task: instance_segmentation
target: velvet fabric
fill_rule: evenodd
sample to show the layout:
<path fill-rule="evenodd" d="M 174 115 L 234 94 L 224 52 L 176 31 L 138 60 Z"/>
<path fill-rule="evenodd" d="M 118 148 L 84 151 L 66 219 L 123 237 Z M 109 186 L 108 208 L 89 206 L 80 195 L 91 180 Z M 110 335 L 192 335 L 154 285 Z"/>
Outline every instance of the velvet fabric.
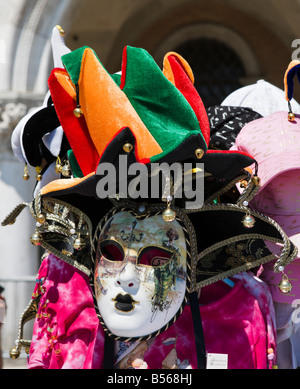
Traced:
<path fill-rule="evenodd" d="M 56 129 L 60 124 L 55 109 L 52 104 L 37 111 L 27 122 L 24 127 L 22 137 L 22 146 L 24 151 L 26 155 L 27 160 L 30 165 L 35 167 L 41 165 L 43 157 L 48 162 L 52 162 L 54 157 L 48 150 L 43 144 L 42 139 L 44 135 Z"/>
<path fill-rule="evenodd" d="M 173 52 L 165 54 L 163 71 L 167 78 L 171 81 L 187 100 L 196 115 L 202 133 L 206 143 L 206 152 L 200 161 L 205 164 L 205 170 L 217 178 L 228 179 L 235 177 L 241 170 L 251 165 L 254 161 L 253 157 L 249 154 L 241 151 L 233 152 L 226 150 L 220 151 L 210 147 L 211 131 L 210 125 L 207 113 L 202 100 L 194 86 L 194 79 L 192 73 L 192 71 L 187 63 L 181 56 Z"/>
<path fill-rule="evenodd" d="M 198 121 L 190 105 L 174 85 L 169 82 L 153 59 L 145 50 L 126 46 L 123 51 L 122 64 L 122 74 L 120 80 L 120 91 L 116 86 L 112 78 L 104 69 L 91 49 L 85 48 L 83 56 L 81 48 L 78 53 L 74 52 L 63 57 L 62 59 L 74 83 L 78 82 L 81 94 L 80 82 L 84 77 L 85 69 L 90 65 L 84 59 L 90 57 L 98 60 L 98 72 L 93 74 L 94 79 L 92 83 L 98 94 L 98 99 L 109 99 L 111 107 L 123 121 L 123 125 L 129 126 L 133 132 L 137 132 L 138 118 L 133 122 L 125 121 L 127 114 L 125 107 L 128 112 L 133 110 L 139 117 L 162 150 L 152 149 L 150 142 L 147 146 L 148 150 L 148 156 L 156 160 L 173 150 L 192 134 L 196 135 L 200 134 Z M 82 64 L 79 75 L 77 64 L 81 58 Z M 144 143 L 147 139 L 137 137 L 137 141 Z M 205 143 L 202 139 L 203 147 L 205 147 Z M 88 113 L 91 115 L 91 108 Z M 144 131 L 141 135 L 145 136 Z M 144 153 L 140 157 L 144 157 Z"/>
<path fill-rule="evenodd" d="M 300 82 L 300 76 L 299 72 L 300 68 L 300 61 L 298 60 L 292 60 L 289 64 L 284 75 L 284 81 L 285 97 L 287 101 L 288 101 L 292 100 L 293 96 L 294 88 L 294 84 L 293 80 L 296 75 L 297 77 L 298 82 Z"/>
<path fill-rule="evenodd" d="M 58 115 L 67 135 L 76 159 L 84 175 L 92 171 L 92 165 L 96 171 L 97 156 L 101 159 L 105 151 L 123 128 L 129 128 L 135 139 L 135 154 L 137 162 L 146 163 L 147 158 L 151 162 L 159 162 L 198 161 L 195 155 L 195 149 L 207 150 L 210 132 L 207 114 L 202 101 L 193 84 L 193 74 L 187 62 L 176 53 L 168 53 L 164 59 L 164 73 L 158 66 L 146 50 L 127 46 L 123 49 L 122 66 L 122 74 L 110 75 L 104 68 L 93 50 L 87 47 L 80 48 L 63 56 L 62 60 L 66 69 L 54 69 L 48 81 Z M 219 153 L 209 149 L 201 160 L 205 165 L 205 169 L 217 178 L 228 179 L 236 176 L 240 171 L 255 162 L 251 156 L 243 152 Z M 73 111 L 78 98 L 84 117 L 74 118 Z M 75 92 L 75 84 L 79 89 Z M 91 153 L 87 152 L 90 147 Z M 165 72 L 170 79 L 165 76 Z"/>
<path fill-rule="evenodd" d="M 50 91 L 48 91 L 41 106 L 33 109 L 23 117 L 14 129 L 11 138 L 11 145 L 13 152 L 16 157 L 22 164 L 26 163 L 34 167 L 48 165 L 59 155 L 63 155 L 70 147 L 66 137 L 63 132 L 50 95 Z"/>
<path fill-rule="evenodd" d="M 92 140 L 88 130 L 84 116 L 76 118 L 73 112 L 76 107 L 76 95 L 67 73 L 64 69 L 55 68 L 52 71 L 48 80 L 49 87 L 56 111 L 57 115 L 76 159 L 84 176 L 94 171 L 99 161 L 99 155 Z"/>
<path fill-rule="evenodd" d="M 104 337 L 103 331 L 95 312 L 89 281 L 88 277 L 70 265 L 57 258 L 53 254 L 49 254 L 42 262 L 37 278 L 37 283 L 33 296 L 40 294 L 41 298 L 37 315 L 34 325 L 28 365 L 29 368 L 54 369 L 87 369 L 98 368 L 102 365 Z"/>
<path fill-rule="evenodd" d="M 137 152 L 139 160 L 160 153 L 162 150 L 139 116 L 123 91 L 119 88 L 111 77 L 106 71 L 98 59 L 93 50 L 89 48 L 85 48 L 81 57 L 81 51 L 75 50 L 61 58 L 74 84 L 78 80 L 80 103 L 89 131 L 91 137 L 100 157 L 101 157 L 106 147 L 115 135 L 121 128 L 128 127 L 132 130 L 136 137 L 138 143 Z M 80 64 L 80 74 L 73 73 L 74 64 L 76 64 L 76 72 Z"/>
<path fill-rule="evenodd" d="M 79 165 L 72 149 L 69 149 L 67 153 L 68 159 L 70 163 L 72 170 L 72 174 L 74 178 L 80 178 L 84 177 L 84 176 L 81 169 Z"/>
<path fill-rule="evenodd" d="M 168 81 L 161 70 L 151 56 L 144 50 L 128 46 L 124 49 L 123 56 L 126 55 L 126 74 L 122 73 L 126 79 L 123 89 L 135 109 L 163 150 L 163 154 L 152 156 L 151 161 L 155 161 L 160 159 L 171 151 L 177 149 L 177 147 L 192 135 L 201 135 L 202 141 L 200 147 L 205 150 L 207 147 L 202 136 L 202 129 L 192 107 L 178 88 Z M 185 83 L 184 78 L 180 82 Z"/>
<path fill-rule="evenodd" d="M 196 116 L 207 147 L 209 143 L 210 137 L 210 130 L 209 123 L 206 111 L 202 100 L 194 86 L 194 78 L 191 70 L 188 66 L 187 62 L 180 56 L 176 53 L 170 52 L 165 57 L 163 63 L 163 71 L 166 76 L 170 77 L 176 87 L 183 95 L 186 99 L 193 110 Z"/>

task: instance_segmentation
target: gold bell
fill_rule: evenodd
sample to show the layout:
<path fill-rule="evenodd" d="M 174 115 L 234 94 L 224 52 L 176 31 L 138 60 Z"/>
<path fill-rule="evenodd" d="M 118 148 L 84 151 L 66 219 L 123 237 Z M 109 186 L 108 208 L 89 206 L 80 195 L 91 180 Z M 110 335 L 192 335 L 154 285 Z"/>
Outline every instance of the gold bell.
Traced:
<path fill-rule="evenodd" d="M 74 249 L 79 250 L 81 250 L 85 245 L 84 241 L 79 235 L 75 240 L 73 245 Z"/>
<path fill-rule="evenodd" d="M 75 85 L 76 91 L 76 105 L 77 105 L 73 112 L 74 115 L 78 118 L 82 116 L 83 114 L 83 112 L 82 112 L 79 100 L 79 85 L 77 84 Z"/>
<path fill-rule="evenodd" d="M 171 202 L 171 197 L 170 195 L 168 199 L 167 197 L 167 208 L 163 211 L 162 216 L 163 220 L 167 222 L 173 222 L 175 220 L 176 216 L 176 214 L 174 210 L 172 210 L 170 206 Z"/>
<path fill-rule="evenodd" d="M 65 35 L 65 31 L 63 29 L 60 25 L 56 25 L 56 27 L 59 31 L 60 35 L 63 36 Z"/>
<path fill-rule="evenodd" d="M 73 112 L 76 117 L 78 118 L 82 116 L 83 114 L 83 113 L 80 106 L 77 106 L 74 110 Z"/>
<path fill-rule="evenodd" d="M 200 148 L 199 148 L 195 150 L 195 154 L 197 158 L 197 159 L 201 159 L 202 158 L 204 154 L 204 150 Z"/>
<path fill-rule="evenodd" d="M 62 169 L 62 166 L 60 164 L 56 164 L 55 167 L 55 172 L 58 174 L 60 174 Z"/>
<path fill-rule="evenodd" d="M 29 180 L 30 176 L 29 176 L 27 164 L 25 163 L 24 171 L 23 175 L 23 179 L 26 181 Z"/>
<path fill-rule="evenodd" d="M 249 183 L 245 180 L 241 180 L 243 181 L 240 181 L 240 187 L 242 188 L 246 188 L 248 184 Z"/>
<path fill-rule="evenodd" d="M 35 230 L 34 234 L 31 236 L 30 241 L 33 245 L 37 246 L 40 245 L 41 241 L 42 241 L 40 233 L 36 230 Z"/>
<path fill-rule="evenodd" d="M 28 172 L 24 172 L 23 177 L 23 178 L 25 181 L 29 180 L 30 176 L 29 176 Z"/>
<path fill-rule="evenodd" d="M 253 176 L 252 179 L 252 183 L 257 186 L 261 185 L 260 184 L 260 177 L 257 176 Z"/>
<path fill-rule="evenodd" d="M 14 347 L 10 350 L 9 355 L 11 359 L 15 359 L 19 358 L 20 354 L 20 351 L 15 347 Z"/>
<path fill-rule="evenodd" d="M 39 214 L 37 217 L 37 221 L 41 224 L 43 224 L 46 220 L 46 218 L 44 214 Z"/>
<path fill-rule="evenodd" d="M 130 143 L 126 143 L 125 145 L 124 143 L 123 150 L 127 153 L 128 153 L 133 149 L 133 145 Z"/>
<path fill-rule="evenodd" d="M 60 174 L 62 170 L 62 166 L 61 164 L 60 157 L 58 156 L 56 161 L 55 168 L 55 172 L 58 174 Z"/>
<path fill-rule="evenodd" d="M 70 166 L 68 162 L 67 162 L 62 166 L 61 173 L 64 177 L 70 177 L 71 173 L 71 171 Z"/>
<path fill-rule="evenodd" d="M 36 167 L 36 170 L 37 174 L 36 179 L 37 181 L 41 181 L 42 178 L 41 169 L 40 167 Z"/>
<path fill-rule="evenodd" d="M 284 293 L 289 293 L 292 289 L 292 285 L 289 280 L 286 274 L 283 274 L 282 280 L 280 281 L 279 285 L 279 289 Z"/>
<path fill-rule="evenodd" d="M 290 101 L 288 99 L 288 120 L 290 121 L 294 121 L 295 117 L 294 112 L 293 114 L 292 109 Z"/>
<path fill-rule="evenodd" d="M 176 214 L 172 209 L 168 207 L 167 209 L 163 211 L 162 216 L 163 219 L 167 222 L 171 222 L 175 220 Z"/>
<path fill-rule="evenodd" d="M 242 224 L 243 222 L 244 227 L 248 228 L 252 228 L 254 226 L 255 222 L 255 221 L 254 217 L 249 214 L 251 213 L 247 213 L 242 220 Z"/>
<path fill-rule="evenodd" d="M 289 112 L 288 115 L 288 120 L 290 121 L 294 121 L 295 120 L 295 116 L 293 112 Z"/>

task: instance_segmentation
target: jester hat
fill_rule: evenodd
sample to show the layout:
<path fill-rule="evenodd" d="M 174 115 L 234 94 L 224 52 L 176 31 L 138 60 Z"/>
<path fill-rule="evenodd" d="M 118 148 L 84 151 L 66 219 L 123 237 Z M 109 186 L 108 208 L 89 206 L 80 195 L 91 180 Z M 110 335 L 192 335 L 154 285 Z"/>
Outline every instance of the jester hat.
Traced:
<path fill-rule="evenodd" d="M 207 115 L 202 101 L 193 84 L 193 74 L 187 62 L 176 53 L 169 53 L 165 56 L 163 73 L 148 52 L 142 49 L 126 46 L 123 51 L 121 74 L 108 74 L 93 50 L 87 47 L 83 47 L 63 56 L 62 59 L 65 69 L 54 68 L 49 78 L 49 88 L 59 117 L 83 176 L 96 170 L 97 166 L 108 146 L 113 147 L 115 138 L 122 137 L 122 132 L 129 131 L 134 142 L 134 156 L 136 161 L 146 164 L 153 162 L 174 162 L 191 160 L 204 162 L 206 170 L 215 176 L 225 178 L 234 176 L 244 168 L 254 162 L 250 155 L 233 152 L 220 152 L 208 149 L 210 133 Z M 81 107 L 83 116 L 75 118 L 73 112 L 77 105 Z"/>

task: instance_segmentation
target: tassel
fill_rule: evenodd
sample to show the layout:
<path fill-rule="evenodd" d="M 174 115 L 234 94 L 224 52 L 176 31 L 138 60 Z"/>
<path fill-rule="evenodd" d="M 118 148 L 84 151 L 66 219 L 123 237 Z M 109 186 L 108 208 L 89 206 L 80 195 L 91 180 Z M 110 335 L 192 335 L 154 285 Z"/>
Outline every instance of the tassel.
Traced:
<path fill-rule="evenodd" d="M 23 330 L 25 323 L 33 319 L 35 319 L 38 308 L 39 302 L 41 298 L 41 295 L 38 295 L 36 298 L 31 300 L 23 313 L 20 318 L 18 333 L 18 338 L 16 341 L 16 346 L 11 349 L 9 353 L 11 359 L 16 359 L 20 356 L 22 347 L 24 347 L 27 354 L 29 354 L 30 344 L 31 346 L 31 340 L 27 340 L 23 339 Z"/>
<path fill-rule="evenodd" d="M 26 206 L 30 205 L 26 203 L 22 203 L 20 204 L 14 208 L 12 212 L 2 221 L 1 225 L 4 226 L 14 224 L 14 223 L 16 220 L 16 219 Z"/>

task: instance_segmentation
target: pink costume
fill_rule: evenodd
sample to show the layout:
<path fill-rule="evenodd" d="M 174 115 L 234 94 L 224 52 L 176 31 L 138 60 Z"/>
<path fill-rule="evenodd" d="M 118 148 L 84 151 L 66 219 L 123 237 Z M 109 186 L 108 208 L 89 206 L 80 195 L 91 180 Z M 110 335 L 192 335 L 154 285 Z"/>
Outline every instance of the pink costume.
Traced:
<path fill-rule="evenodd" d="M 86 369 L 99 368 L 102 363 L 103 330 L 96 316 L 88 277 L 73 267 L 59 259 L 50 253 L 43 261 L 39 270 L 37 286 L 34 292 L 41 295 L 38 313 L 35 321 L 28 365 L 29 368 L 60 369 Z"/>
<path fill-rule="evenodd" d="M 34 295 L 41 294 L 38 313 L 34 325 L 33 334 L 28 364 L 29 369 L 97 369 L 102 368 L 104 349 L 104 333 L 95 311 L 93 299 L 88 277 L 50 253 L 43 261 L 40 268 Z M 228 369 L 270 369 L 276 360 L 276 354 L 268 360 L 267 349 L 272 348 L 276 351 L 276 345 L 266 308 L 262 304 L 264 297 L 260 297 L 260 303 L 243 285 L 242 280 L 235 279 L 235 284 L 232 288 L 221 281 L 201 289 L 200 307 L 207 353 L 221 353 L 228 354 Z M 165 331 L 153 339 L 143 343 L 144 347 L 139 358 L 134 361 L 130 360 L 125 367 L 133 367 L 140 361 L 143 367 L 151 369 L 171 368 L 175 364 L 177 368 L 197 368 L 197 363 L 193 324 L 190 307 L 186 305 L 180 317 Z"/>

